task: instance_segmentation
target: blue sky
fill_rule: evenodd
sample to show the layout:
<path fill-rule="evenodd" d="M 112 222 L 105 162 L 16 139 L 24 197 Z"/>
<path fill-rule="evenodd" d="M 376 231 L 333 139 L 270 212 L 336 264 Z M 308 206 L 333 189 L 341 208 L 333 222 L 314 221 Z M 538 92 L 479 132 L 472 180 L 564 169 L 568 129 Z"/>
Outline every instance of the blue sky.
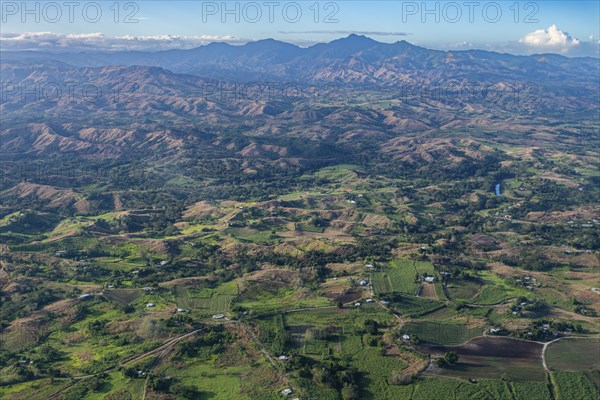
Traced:
<path fill-rule="evenodd" d="M 107 46 L 122 49 L 130 44 L 132 49 L 190 47 L 220 40 L 238 43 L 267 38 L 272 38 L 304 45 L 333 40 L 353 32 L 361 33 L 380 41 L 391 42 L 402 40 L 432 48 L 447 49 L 477 48 L 518 53 L 553 52 L 569 55 L 597 55 L 600 33 L 600 7 L 598 1 L 495 1 L 428 1 L 271 1 L 240 2 L 204 1 L 153 1 L 118 2 L 118 15 L 113 1 L 97 2 L 80 1 L 72 11 L 72 19 L 68 18 L 70 9 L 57 0 L 58 7 L 45 5 L 46 2 L 26 2 L 27 11 L 20 1 L 2 1 L 2 50 L 39 45 L 46 48 L 87 46 L 103 48 Z M 100 16 L 95 5 L 100 4 Z"/>

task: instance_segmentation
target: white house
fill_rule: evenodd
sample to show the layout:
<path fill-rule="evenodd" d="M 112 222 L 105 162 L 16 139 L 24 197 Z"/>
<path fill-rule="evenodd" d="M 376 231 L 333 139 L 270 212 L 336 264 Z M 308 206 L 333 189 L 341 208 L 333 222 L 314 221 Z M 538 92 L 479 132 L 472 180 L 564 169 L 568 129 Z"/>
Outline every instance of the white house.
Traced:
<path fill-rule="evenodd" d="M 146 307 L 151 308 L 151 307 L 155 307 L 155 303 L 148 303 L 147 302 Z"/>
<path fill-rule="evenodd" d="M 287 388 L 281 391 L 281 392 L 284 396 L 288 396 L 292 394 L 293 391 L 291 389 Z"/>
<path fill-rule="evenodd" d="M 365 302 L 370 303 L 374 301 L 372 298 L 369 298 L 365 300 L 367 301 Z"/>
<path fill-rule="evenodd" d="M 358 302 L 354 304 L 355 307 L 359 307 L 362 305 L 360 304 L 362 303 Z"/>
<path fill-rule="evenodd" d="M 426 276 L 428 277 L 425 277 L 425 282 L 430 283 L 434 283 L 435 281 L 435 277 L 430 276 Z"/>
<path fill-rule="evenodd" d="M 223 319 L 225 317 L 224 314 L 216 314 L 211 317 L 214 319 Z"/>
<path fill-rule="evenodd" d="M 410 336 L 406 334 L 403 334 L 402 337 L 403 340 L 410 340 Z"/>
<path fill-rule="evenodd" d="M 359 283 L 361 286 L 364 286 L 368 284 L 368 281 L 366 280 L 360 280 Z"/>

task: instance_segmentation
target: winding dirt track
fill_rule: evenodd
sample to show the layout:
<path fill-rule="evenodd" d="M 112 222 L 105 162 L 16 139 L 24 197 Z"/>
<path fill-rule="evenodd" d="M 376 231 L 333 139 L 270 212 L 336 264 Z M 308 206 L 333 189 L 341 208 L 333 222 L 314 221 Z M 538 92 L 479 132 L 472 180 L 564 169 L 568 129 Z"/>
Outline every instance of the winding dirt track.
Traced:
<path fill-rule="evenodd" d="M 154 354 L 159 353 L 159 357 L 161 357 L 176 344 L 182 340 L 195 334 L 201 330 L 197 330 L 169 339 L 160 346 L 154 349 L 139 355 L 133 356 L 124 360 L 119 363 L 119 366 L 123 366 L 138 361 Z M 91 378 L 98 374 L 93 374 L 92 375 L 76 376 L 72 378 L 75 381 L 69 385 L 62 388 L 48 397 L 47 400 L 58 399 L 59 395 L 74 384 L 83 380 Z M 98 373 L 99 374 L 104 373 L 112 372 L 118 368 L 118 366 L 114 366 Z M 144 398 L 145 396 L 145 390 L 146 384 L 144 387 Z"/>

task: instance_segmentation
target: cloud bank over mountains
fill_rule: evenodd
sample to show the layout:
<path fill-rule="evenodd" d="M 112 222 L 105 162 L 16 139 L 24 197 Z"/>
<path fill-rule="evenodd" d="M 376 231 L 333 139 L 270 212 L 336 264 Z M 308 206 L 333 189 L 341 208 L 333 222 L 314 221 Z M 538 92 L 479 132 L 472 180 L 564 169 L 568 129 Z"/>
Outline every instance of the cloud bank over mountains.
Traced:
<path fill-rule="evenodd" d="M 205 45 L 214 42 L 227 42 L 232 44 L 245 43 L 249 40 L 242 40 L 234 36 L 200 35 L 192 36 L 166 35 L 140 36 L 119 36 L 113 37 L 100 33 L 67 34 L 48 32 L 27 32 L 23 33 L 0 33 L 0 46 L 2 50 L 15 50 L 74 51 L 92 50 L 111 51 L 154 51 L 174 49 L 188 49 Z"/>
<path fill-rule="evenodd" d="M 75 52 L 95 50 L 102 51 L 155 51 L 175 49 L 189 49 L 206 45 L 213 42 L 225 42 L 231 44 L 244 44 L 255 39 L 240 38 L 232 35 L 199 35 L 187 36 L 177 35 L 125 36 L 110 36 L 100 33 L 67 34 L 50 32 L 26 32 L 22 33 L 0 33 L 0 51 L 18 51 L 25 50 L 36 51 Z M 415 39 L 416 44 L 444 50 L 457 50 L 478 49 L 516 54 L 528 55 L 540 53 L 555 53 L 567 56 L 600 56 L 600 42 L 590 35 L 586 40 L 581 40 L 560 29 L 554 24 L 546 29 L 536 29 L 517 40 L 501 43 L 476 43 L 469 41 L 448 44 L 420 43 Z M 384 35 L 384 32 L 364 32 L 359 33 L 380 36 L 408 36 L 412 34 L 404 32 L 395 32 Z M 291 39 L 287 41 L 303 46 L 309 46 L 318 42 L 296 41 Z M 281 31 L 277 34 L 289 35 L 296 32 Z M 329 31 L 328 33 L 342 33 L 342 31 Z"/>

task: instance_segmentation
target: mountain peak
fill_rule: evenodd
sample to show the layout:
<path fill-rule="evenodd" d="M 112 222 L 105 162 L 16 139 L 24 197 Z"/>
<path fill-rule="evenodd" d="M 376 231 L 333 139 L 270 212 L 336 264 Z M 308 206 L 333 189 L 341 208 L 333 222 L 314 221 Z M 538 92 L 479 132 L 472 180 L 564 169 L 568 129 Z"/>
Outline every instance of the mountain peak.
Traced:
<path fill-rule="evenodd" d="M 342 57 L 350 54 L 368 49 L 381 44 L 381 43 L 374 40 L 363 35 L 351 34 L 347 37 L 334 40 L 328 43 L 323 43 L 317 44 L 309 48 L 309 51 L 321 53 L 324 52 L 329 56 L 336 57 Z"/>
<path fill-rule="evenodd" d="M 373 44 L 377 44 L 381 43 L 375 40 L 364 35 L 362 35 L 353 33 L 346 37 L 334 41 L 338 42 L 339 41 L 356 43 Z"/>
<path fill-rule="evenodd" d="M 369 38 L 366 36 L 361 34 L 351 33 L 345 38 L 347 39 L 351 39 L 349 38 L 356 39 L 360 38 L 363 39 L 367 39 L 372 40 L 374 39 Z"/>
<path fill-rule="evenodd" d="M 278 48 L 299 48 L 296 45 L 289 43 L 270 38 L 266 38 L 268 39 L 263 39 L 246 43 L 244 46 L 247 47 L 252 47 L 257 48 L 255 47 Z"/>

